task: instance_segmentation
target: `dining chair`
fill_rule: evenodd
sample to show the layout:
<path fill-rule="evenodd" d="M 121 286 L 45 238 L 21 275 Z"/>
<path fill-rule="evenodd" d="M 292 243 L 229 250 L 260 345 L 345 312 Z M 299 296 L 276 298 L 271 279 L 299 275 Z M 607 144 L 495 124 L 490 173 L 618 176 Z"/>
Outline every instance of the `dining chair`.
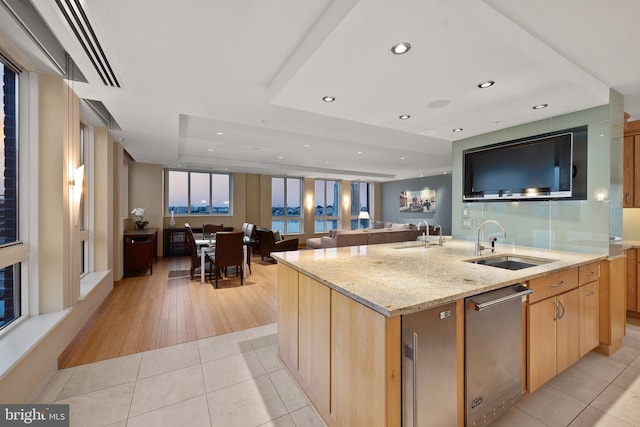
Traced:
<path fill-rule="evenodd" d="M 216 224 L 204 224 L 203 227 L 203 238 L 206 239 L 212 239 L 218 231 L 219 232 L 224 231 L 224 227 L 223 224 L 218 225 Z"/>
<path fill-rule="evenodd" d="M 251 223 L 243 223 L 242 230 L 244 234 L 245 241 L 247 248 L 247 265 L 250 274 L 252 273 L 251 268 L 251 261 L 252 251 L 255 251 L 254 245 L 256 244 L 257 240 L 256 232 L 256 228 L 255 224 Z"/>
<path fill-rule="evenodd" d="M 216 232 L 216 248 L 214 253 L 207 257 L 211 259 L 215 273 L 215 288 L 218 288 L 218 279 L 224 269 L 228 267 L 236 267 L 236 278 L 239 274 L 241 281 L 241 285 L 243 285 L 244 271 L 244 261 L 243 240 L 244 234 L 241 230 L 237 232 Z"/>
<path fill-rule="evenodd" d="M 205 257 L 205 263 L 203 267 L 201 264 L 201 258 L 196 244 L 196 240 L 194 235 L 192 229 L 188 223 L 185 223 L 185 228 L 187 235 L 187 242 L 190 254 L 191 260 L 191 264 L 190 271 L 191 279 L 193 280 L 197 269 L 205 268 L 204 273 L 208 272 L 211 280 L 211 276 L 213 269 L 213 265 L 211 260 L 209 257 Z"/>

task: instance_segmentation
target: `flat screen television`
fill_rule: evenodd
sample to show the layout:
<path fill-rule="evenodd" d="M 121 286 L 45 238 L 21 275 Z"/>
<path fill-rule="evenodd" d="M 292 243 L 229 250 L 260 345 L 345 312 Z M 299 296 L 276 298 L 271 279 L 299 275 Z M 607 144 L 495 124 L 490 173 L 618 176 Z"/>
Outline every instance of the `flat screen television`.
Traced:
<path fill-rule="evenodd" d="M 586 126 L 579 128 L 571 129 L 467 150 L 463 151 L 463 164 L 464 176 L 463 201 L 516 200 L 539 200 L 576 198 L 574 187 L 577 170 L 574 157 L 577 135 L 579 140 L 578 146 L 583 147 L 578 157 L 586 156 Z M 586 190 L 586 170 L 583 170 L 579 179 L 579 187 L 583 186 L 582 179 Z M 583 161 L 578 158 L 578 163 L 583 163 L 586 168 L 586 157 Z M 581 187 L 578 193 L 583 192 Z"/>

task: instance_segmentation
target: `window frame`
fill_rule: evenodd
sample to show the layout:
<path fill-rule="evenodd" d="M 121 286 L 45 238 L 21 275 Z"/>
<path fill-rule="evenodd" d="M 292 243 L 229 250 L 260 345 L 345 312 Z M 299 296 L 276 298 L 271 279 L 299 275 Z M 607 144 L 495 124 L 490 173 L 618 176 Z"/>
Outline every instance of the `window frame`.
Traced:
<path fill-rule="evenodd" d="M 165 198 L 166 202 L 165 211 L 165 216 L 171 216 L 172 210 L 170 204 L 170 176 L 172 172 L 183 173 L 187 173 L 187 212 L 174 212 L 175 215 L 201 217 L 206 216 L 211 216 L 224 217 L 233 215 L 233 174 L 229 173 L 211 171 L 195 170 L 190 170 L 167 168 L 165 171 Z M 191 173 L 204 174 L 208 174 L 208 183 L 209 187 L 208 196 L 208 213 L 196 213 L 192 212 L 192 184 Z M 224 213 L 214 213 L 214 175 L 226 176 L 228 181 L 227 189 L 228 201 L 228 212 Z"/>
<path fill-rule="evenodd" d="M 78 155 L 78 164 L 75 166 L 85 165 L 84 171 L 85 175 L 82 194 L 80 214 L 78 220 L 78 238 L 80 261 L 80 279 L 94 271 L 93 231 L 94 226 L 93 203 L 94 192 L 93 171 L 93 157 L 94 131 L 93 127 L 87 124 L 81 119 L 79 126 Z"/>
<path fill-rule="evenodd" d="M 14 75 L 15 80 L 13 97 L 15 113 L 15 120 L 13 124 L 15 131 L 15 154 L 16 158 L 15 189 L 16 198 L 15 203 L 16 214 L 15 221 L 15 241 L 8 242 L 0 245 L 0 270 L 13 266 L 14 286 L 13 284 L 14 303 L 18 311 L 9 322 L 0 327 L 0 336 L 13 329 L 29 316 L 30 301 L 29 297 L 30 291 L 29 286 L 30 254 L 26 242 L 28 242 L 30 221 L 34 215 L 30 210 L 29 201 L 30 175 L 28 158 L 31 147 L 35 142 L 29 138 L 31 127 L 27 127 L 35 113 L 28 108 L 29 103 L 32 99 L 30 95 L 31 85 L 27 76 L 13 66 L 0 55 L 0 59 L 4 70 L 10 70 Z M 2 87 L 4 92 L 4 79 L 5 71 L 2 72 Z M 3 93 L 2 109 L 4 109 L 5 102 Z M 6 137 L 1 148 L 5 149 Z M 3 135 L 5 126 L 3 121 Z M 37 180 L 37 175 L 33 179 Z"/>
<path fill-rule="evenodd" d="M 274 231 L 277 230 L 282 234 L 286 234 L 291 235 L 304 233 L 304 219 L 302 205 L 304 185 L 304 179 L 300 177 L 276 176 L 272 176 L 271 207 L 271 226 Z M 274 215 L 274 202 L 273 195 L 274 179 L 282 179 L 284 184 L 283 201 L 283 216 Z M 298 196 L 299 204 L 298 208 L 299 214 L 296 216 L 289 214 L 289 207 L 288 205 L 289 193 L 287 181 L 294 180 L 298 181 L 299 192 Z M 298 231 L 290 231 L 288 226 L 290 222 L 294 222 L 295 221 L 299 222 Z M 283 221 L 283 229 L 274 226 L 274 221 Z"/>
<path fill-rule="evenodd" d="M 351 229 L 354 230 L 360 228 L 360 221 L 358 218 L 359 213 L 363 211 L 367 211 L 372 219 L 373 215 L 372 209 L 373 189 L 373 183 L 366 181 L 352 181 L 350 186 L 351 200 L 350 221 Z M 364 210 L 361 201 L 361 185 L 366 185 L 367 193 L 366 197 L 368 206 Z M 364 220 L 364 228 L 368 228 L 370 224 L 371 219 L 367 220 Z M 354 185 L 356 189 L 354 192 Z"/>
<path fill-rule="evenodd" d="M 341 208 L 339 195 L 340 195 L 341 182 L 339 180 L 319 179 L 314 180 L 314 194 L 315 206 L 313 206 L 314 220 L 314 233 L 326 233 L 331 230 L 340 228 L 340 216 Z M 333 207 L 334 211 L 334 215 L 327 215 L 327 210 L 328 206 L 327 202 L 328 186 L 329 183 L 333 183 L 334 187 L 334 200 L 335 204 Z M 318 200 L 317 187 L 318 183 L 322 183 L 323 187 L 323 198 L 322 203 L 323 215 L 317 215 L 317 208 L 320 204 Z M 335 221 L 336 225 L 334 229 L 327 226 L 330 221 Z M 322 221 L 323 225 L 323 230 L 318 230 L 317 226 L 319 221 Z"/>

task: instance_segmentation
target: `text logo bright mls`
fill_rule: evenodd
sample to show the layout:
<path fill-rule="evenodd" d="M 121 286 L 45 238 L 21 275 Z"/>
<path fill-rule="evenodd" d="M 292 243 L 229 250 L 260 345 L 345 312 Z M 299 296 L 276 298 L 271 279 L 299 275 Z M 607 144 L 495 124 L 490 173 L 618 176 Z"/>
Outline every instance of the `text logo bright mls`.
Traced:
<path fill-rule="evenodd" d="M 43 427 L 69 427 L 69 405 L 63 404 L 53 404 L 51 405 L 0 405 L 0 425 L 9 427 L 12 426 L 26 426 L 24 425 Z"/>

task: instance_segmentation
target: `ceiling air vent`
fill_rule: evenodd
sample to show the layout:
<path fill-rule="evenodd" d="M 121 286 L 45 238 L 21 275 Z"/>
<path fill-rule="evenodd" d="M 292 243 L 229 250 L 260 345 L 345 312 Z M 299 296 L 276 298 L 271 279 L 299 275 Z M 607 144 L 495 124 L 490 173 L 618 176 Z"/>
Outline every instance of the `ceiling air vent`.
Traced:
<path fill-rule="evenodd" d="M 87 15 L 79 0 L 56 0 L 57 5 L 86 53 L 104 84 L 113 87 L 120 87 L 120 85 L 88 19 Z"/>

